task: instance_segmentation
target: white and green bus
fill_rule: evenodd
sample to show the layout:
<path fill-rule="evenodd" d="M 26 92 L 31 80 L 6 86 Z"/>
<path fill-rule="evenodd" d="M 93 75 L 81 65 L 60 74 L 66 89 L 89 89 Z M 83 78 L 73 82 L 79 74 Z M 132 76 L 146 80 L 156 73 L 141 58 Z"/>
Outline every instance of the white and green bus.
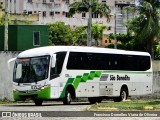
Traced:
<path fill-rule="evenodd" d="M 15 101 L 19 101 L 31 99 L 34 101 L 35 105 L 42 105 L 44 100 L 61 100 L 65 104 L 70 104 L 73 99 L 80 98 L 88 98 L 89 102 L 92 103 L 101 102 L 102 99 L 111 98 L 116 102 L 122 101 L 126 99 L 130 96 L 139 95 L 146 95 L 152 93 L 152 67 L 150 54 L 145 52 L 138 52 L 121 50 L 102 48 L 91 47 L 69 46 L 50 46 L 48 47 L 44 47 L 36 48 L 24 51 L 19 54 L 16 59 L 13 74 L 13 95 Z"/>

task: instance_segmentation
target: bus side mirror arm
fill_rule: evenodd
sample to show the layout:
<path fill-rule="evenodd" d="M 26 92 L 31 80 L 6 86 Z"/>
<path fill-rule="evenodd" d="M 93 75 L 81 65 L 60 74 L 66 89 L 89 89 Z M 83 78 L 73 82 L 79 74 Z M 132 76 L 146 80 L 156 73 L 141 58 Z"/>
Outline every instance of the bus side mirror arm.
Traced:
<path fill-rule="evenodd" d="M 52 62 L 51 65 L 52 68 L 54 68 L 56 64 L 56 54 L 53 54 L 51 62 Z"/>
<path fill-rule="evenodd" d="M 16 60 L 16 58 L 12 58 L 10 59 L 9 59 L 7 63 L 8 67 L 9 71 L 10 69 L 10 63 Z"/>

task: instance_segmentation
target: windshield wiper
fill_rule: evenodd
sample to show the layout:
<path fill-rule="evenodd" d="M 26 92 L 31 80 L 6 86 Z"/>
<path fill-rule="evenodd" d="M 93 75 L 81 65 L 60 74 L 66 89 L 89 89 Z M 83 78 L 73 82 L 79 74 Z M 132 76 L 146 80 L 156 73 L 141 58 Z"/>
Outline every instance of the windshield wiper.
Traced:
<path fill-rule="evenodd" d="M 18 81 L 18 86 L 19 86 L 22 78 L 21 77 Z"/>

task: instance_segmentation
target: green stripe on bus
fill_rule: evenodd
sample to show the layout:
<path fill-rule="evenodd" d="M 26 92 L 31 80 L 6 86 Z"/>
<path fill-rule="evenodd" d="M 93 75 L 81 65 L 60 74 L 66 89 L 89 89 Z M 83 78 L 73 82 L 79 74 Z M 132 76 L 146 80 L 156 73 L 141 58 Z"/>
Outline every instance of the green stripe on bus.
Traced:
<path fill-rule="evenodd" d="M 77 89 L 81 81 L 82 82 L 87 82 L 87 80 L 93 80 L 95 78 L 99 78 L 101 76 L 102 72 L 103 71 L 92 71 L 89 73 L 84 73 L 83 76 L 79 75 L 75 77 L 77 78 L 70 78 L 68 79 L 66 85 L 65 83 L 65 87 L 64 87 L 62 92 L 60 96 L 60 98 L 64 98 L 65 96 L 65 92 L 68 85 L 72 84 L 74 86 L 75 90 Z"/>

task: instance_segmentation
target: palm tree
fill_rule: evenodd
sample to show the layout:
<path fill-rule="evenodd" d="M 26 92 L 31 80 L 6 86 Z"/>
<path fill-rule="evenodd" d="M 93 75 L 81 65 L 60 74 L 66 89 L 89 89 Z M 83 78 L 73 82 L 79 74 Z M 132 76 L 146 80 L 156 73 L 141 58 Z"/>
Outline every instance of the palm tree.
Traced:
<path fill-rule="evenodd" d="M 153 59 L 154 53 L 153 46 L 153 42 L 157 40 L 160 34 L 159 35 L 160 29 L 160 22 L 159 24 L 160 16 L 160 4 L 159 0 L 138 0 L 139 4 L 138 5 L 134 7 L 138 15 L 129 23 L 129 28 L 133 30 L 135 33 L 136 37 L 138 37 L 142 42 L 146 44 L 147 51 L 151 54 L 151 55 Z"/>
<path fill-rule="evenodd" d="M 91 6 L 89 1 L 91 0 L 83 0 L 80 2 L 75 2 L 69 5 L 69 16 L 71 16 L 76 13 L 88 12 L 90 7 L 92 8 L 92 13 L 95 13 L 100 15 L 100 17 L 103 17 L 104 16 L 108 18 L 109 16 L 109 8 L 106 4 L 100 3 L 99 4 L 98 0 L 92 0 L 93 4 L 92 2 Z"/>
<path fill-rule="evenodd" d="M 99 44 L 99 40 L 102 40 L 103 36 L 103 31 L 108 28 L 107 26 L 98 24 L 99 23 L 94 23 L 92 29 L 93 37 L 95 40 L 95 44 L 96 46 L 100 46 L 102 44 Z"/>
<path fill-rule="evenodd" d="M 97 14 L 101 17 L 107 17 L 107 20 L 110 20 L 108 19 L 109 17 L 109 8 L 106 4 L 100 3 L 99 4 L 98 0 L 83 0 L 80 2 L 74 2 L 74 3 L 69 5 L 69 16 L 71 16 L 76 13 L 89 12 L 88 27 L 88 39 L 91 39 L 91 31 L 92 21 L 91 16 L 92 18 L 91 14 L 93 13 Z M 90 40 L 89 40 L 90 42 L 92 41 Z"/>

